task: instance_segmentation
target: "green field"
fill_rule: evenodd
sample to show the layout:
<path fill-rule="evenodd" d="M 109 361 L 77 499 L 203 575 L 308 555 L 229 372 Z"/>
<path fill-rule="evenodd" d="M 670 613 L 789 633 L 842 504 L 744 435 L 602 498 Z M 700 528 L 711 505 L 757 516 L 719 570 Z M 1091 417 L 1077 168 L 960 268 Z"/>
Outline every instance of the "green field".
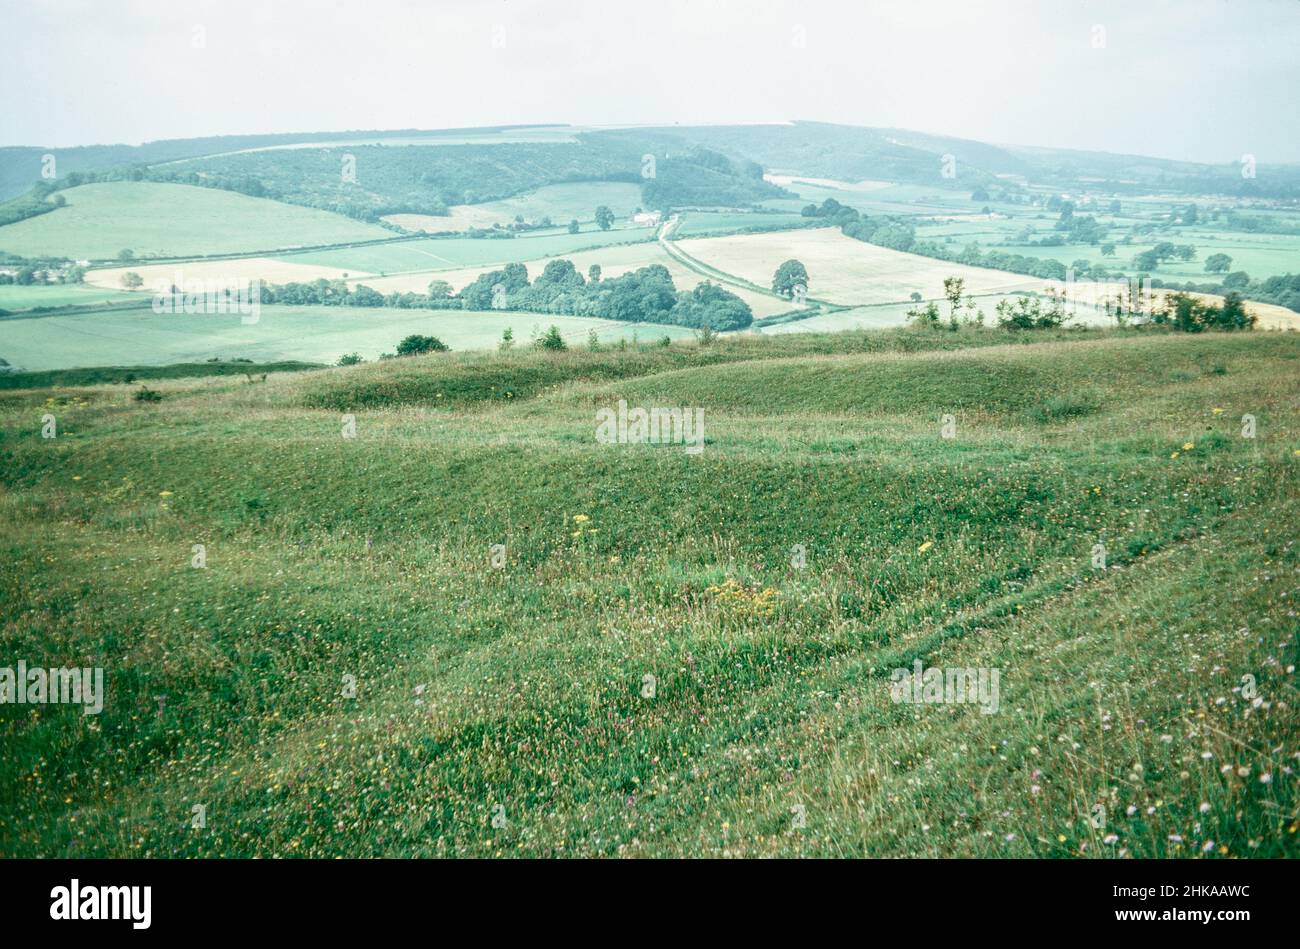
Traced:
<path fill-rule="evenodd" d="M 399 341 L 410 334 L 434 335 L 454 349 L 494 349 L 505 328 L 511 327 L 519 345 L 527 345 L 534 328 L 543 331 L 555 324 L 570 343 L 583 344 L 594 327 L 602 340 L 630 339 L 635 332 L 642 341 L 691 336 L 685 327 L 620 322 L 595 318 L 514 312 L 449 311 L 321 306 L 262 306 L 259 322 L 245 326 L 237 314 L 189 315 L 155 314 L 149 309 L 106 311 L 0 320 L 0 357 L 25 370 L 61 369 L 84 366 L 151 365 L 203 361 L 210 358 L 247 358 L 257 362 L 294 361 L 333 363 L 343 354 L 355 352 L 368 360 L 395 349 Z"/>
<path fill-rule="evenodd" d="M 68 204 L 63 208 L 0 228 L 0 251 L 26 257 L 61 256 L 73 259 L 104 260 L 114 258 L 124 249 L 132 250 L 137 258 L 213 255 L 393 237 L 390 231 L 330 213 L 216 189 L 146 182 L 111 182 L 85 185 L 61 191 Z"/>
<path fill-rule="evenodd" d="M 0 285 L 0 310 L 19 311 L 42 307 L 81 306 L 115 302 L 131 299 L 137 295 L 126 291 L 115 291 L 75 284 Z"/>
<path fill-rule="evenodd" d="M 733 211 L 706 211 L 692 210 L 681 213 L 681 219 L 673 234 L 679 238 L 709 233 L 732 232 L 760 228 L 776 228 L 808 222 L 798 214 L 780 213 L 760 213 Z"/>
<path fill-rule="evenodd" d="M 0 707 L 0 852 L 8 856 L 1132 856 L 1297 856 L 1296 521 L 1300 508 L 1299 338 L 1285 334 L 1026 333 L 960 331 L 754 337 L 603 352 L 436 355 L 292 376 L 150 381 L 161 403 L 137 402 L 123 385 L 0 393 L 0 597 L 6 605 L 0 643 L 35 666 L 103 666 L 107 699 L 99 716 L 65 705 Z M 706 442 L 698 457 L 675 445 L 604 445 L 594 440 L 594 410 L 623 398 L 632 405 L 704 407 Z M 999 671 L 997 707 L 891 702 L 891 670 L 927 666 Z M 1258 437 L 1239 437 L 1241 414 L 1258 416 Z M 57 416 L 58 438 L 41 438 L 41 414 Z M 341 413 L 356 415 L 356 438 L 341 437 Z M 955 415 L 955 438 L 940 437 L 941 415 Z"/>
<path fill-rule="evenodd" d="M 529 260 L 591 248 L 654 240 L 654 231 L 649 228 L 600 230 L 591 226 L 577 234 L 556 230 L 510 238 L 436 238 L 379 245 L 276 255 L 277 259 L 289 262 L 321 265 L 377 274 L 384 274 L 489 265 Z"/>

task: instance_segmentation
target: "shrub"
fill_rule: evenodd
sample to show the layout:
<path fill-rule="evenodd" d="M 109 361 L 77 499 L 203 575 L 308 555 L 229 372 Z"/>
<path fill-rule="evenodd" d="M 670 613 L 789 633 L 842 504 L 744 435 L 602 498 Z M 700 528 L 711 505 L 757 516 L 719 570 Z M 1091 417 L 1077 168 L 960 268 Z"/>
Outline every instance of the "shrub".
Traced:
<path fill-rule="evenodd" d="M 347 366 L 360 364 L 365 361 L 360 357 L 358 353 L 354 352 L 340 356 L 337 362 L 337 366 Z"/>
<path fill-rule="evenodd" d="M 567 347 L 558 329 L 555 325 L 551 325 L 548 331 L 538 339 L 536 345 L 541 349 L 551 351 L 565 351 Z"/>
<path fill-rule="evenodd" d="M 401 341 L 397 347 L 397 356 L 415 355 L 433 352 L 447 352 L 450 348 L 435 337 L 412 334 Z"/>

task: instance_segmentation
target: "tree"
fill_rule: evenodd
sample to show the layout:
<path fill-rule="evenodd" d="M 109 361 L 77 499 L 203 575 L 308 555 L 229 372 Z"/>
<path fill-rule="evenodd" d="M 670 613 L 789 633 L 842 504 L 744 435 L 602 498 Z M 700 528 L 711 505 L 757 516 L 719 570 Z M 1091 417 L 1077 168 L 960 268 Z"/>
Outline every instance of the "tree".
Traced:
<path fill-rule="evenodd" d="M 588 281 L 591 283 L 599 283 L 602 275 L 602 271 L 599 264 L 593 264 L 589 267 L 588 274 Z"/>
<path fill-rule="evenodd" d="M 950 324 L 955 328 L 958 322 L 957 312 L 964 290 L 964 278 L 950 277 L 943 280 L 944 292 L 950 306 Z"/>
<path fill-rule="evenodd" d="M 117 254 L 119 260 L 125 262 L 132 261 L 135 256 L 133 251 L 129 249 L 124 249 L 119 251 L 118 256 Z"/>
<path fill-rule="evenodd" d="M 568 232 L 571 234 L 575 234 L 579 233 L 579 224 L 577 219 L 572 219 L 568 226 Z"/>
<path fill-rule="evenodd" d="M 502 338 L 498 344 L 499 350 L 504 351 L 511 349 L 514 345 L 514 338 L 512 328 L 508 327 L 503 330 Z"/>
<path fill-rule="evenodd" d="M 921 302 L 923 298 L 921 293 L 917 291 L 912 291 L 910 294 L 910 298 L 912 302 Z"/>
<path fill-rule="evenodd" d="M 1148 272 L 1156 269 L 1160 263 L 1160 258 L 1156 250 L 1152 249 L 1141 253 L 1135 256 L 1133 260 L 1134 267 L 1140 271 Z"/>
<path fill-rule="evenodd" d="M 613 213 L 607 206 L 601 205 L 595 210 L 595 219 L 597 224 L 602 231 L 608 231 L 616 218 Z"/>
<path fill-rule="evenodd" d="M 538 339 L 537 346 L 542 349 L 550 351 L 565 351 L 567 347 L 558 329 L 555 325 L 551 325 L 548 331 Z"/>
<path fill-rule="evenodd" d="M 1207 273 L 1225 273 L 1229 271 L 1232 263 L 1232 257 L 1223 253 L 1215 253 L 1206 258 L 1204 268 Z"/>
<path fill-rule="evenodd" d="M 1181 260 L 1185 262 L 1190 261 L 1195 258 L 1197 251 L 1193 245 L 1178 245 L 1175 249 L 1175 255 Z"/>
<path fill-rule="evenodd" d="M 436 279 L 430 282 L 427 289 L 428 295 L 431 299 L 438 300 L 448 299 L 452 296 L 453 288 L 446 280 Z"/>
<path fill-rule="evenodd" d="M 398 345 L 396 351 L 398 356 L 416 355 L 431 352 L 446 352 L 450 348 L 435 337 L 412 334 L 403 339 Z"/>
<path fill-rule="evenodd" d="M 797 260 L 791 259 L 782 263 L 775 272 L 772 284 L 772 291 L 788 299 L 793 299 L 796 293 L 796 288 L 802 288 L 806 291 L 809 279 L 805 266 Z"/>
<path fill-rule="evenodd" d="M 1112 257 L 1116 256 L 1116 249 L 1114 243 L 1105 243 L 1101 245 L 1100 252 L 1103 257 Z"/>
<path fill-rule="evenodd" d="M 129 290 L 133 290 L 137 289 L 143 285 L 143 279 L 139 274 L 133 271 L 129 271 L 122 275 L 121 279 L 121 283 L 123 287 Z"/>
<path fill-rule="evenodd" d="M 1247 273 L 1243 271 L 1238 271 L 1228 274 L 1224 277 L 1222 283 L 1225 288 L 1243 289 L 1249 284 L 1249 277 Z"/>

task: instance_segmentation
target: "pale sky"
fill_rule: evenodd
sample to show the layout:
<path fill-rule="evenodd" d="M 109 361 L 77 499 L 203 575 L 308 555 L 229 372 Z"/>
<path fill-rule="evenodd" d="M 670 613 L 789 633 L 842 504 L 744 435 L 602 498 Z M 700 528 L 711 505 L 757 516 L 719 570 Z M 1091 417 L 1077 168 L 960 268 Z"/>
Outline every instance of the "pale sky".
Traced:
<path fill-rule="evenodd" d="M 799 119 L 912 129 L 994 142 L 1101 150 L 1204 161 L 1233 161 L 1250 152 L 1261 162 L 1300 161 L 1300 0 L 704 0 L 0 0 L 2 117 L 0 143 L 59 147 L 220 134 L 443 127 L 556 122 L 582 125 L 731 123 Z"/>

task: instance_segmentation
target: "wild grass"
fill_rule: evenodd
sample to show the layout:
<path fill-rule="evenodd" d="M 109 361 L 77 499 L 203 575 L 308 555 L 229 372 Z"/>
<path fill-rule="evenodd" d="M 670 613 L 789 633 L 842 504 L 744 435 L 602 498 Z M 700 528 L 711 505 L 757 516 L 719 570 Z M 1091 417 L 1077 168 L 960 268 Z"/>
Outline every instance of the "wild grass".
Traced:
<path fill-rule="evenodd" d="M 1296 623 L 1297 339 L 1281 334 L 1171 336 L 1070 331 L 1008 343 L 1006 333 L 968 331 L 748 338 L 614 352 L 451 354 L 266 379 L 157 379 L 162 403 L 135 403 L 122 385 L 1 393 L 0 665 L 103 665 L 109 698 L 99 717 L 66 706 L 0 706 L 0 854 L 31 856 L 1296 856 Z M 693 458 L 678 445 L 598 445 L 592 411 L 621 397 L 631 404 L 704 407 L 706 449 Z M 1001 707 L 894 704 L 889 671 L 913 663 L 1000 669 Z M 42 414 L 59 418 L 58 438 L 41 439 Z M 342 437 L 342 413 L 355 414 L 356 438 Z M 1256 417 L 1256 438 L 1241 437 L 1241 415 Z M 206 568 L 191 567 L 193 544 L 205 545 Z"/>

